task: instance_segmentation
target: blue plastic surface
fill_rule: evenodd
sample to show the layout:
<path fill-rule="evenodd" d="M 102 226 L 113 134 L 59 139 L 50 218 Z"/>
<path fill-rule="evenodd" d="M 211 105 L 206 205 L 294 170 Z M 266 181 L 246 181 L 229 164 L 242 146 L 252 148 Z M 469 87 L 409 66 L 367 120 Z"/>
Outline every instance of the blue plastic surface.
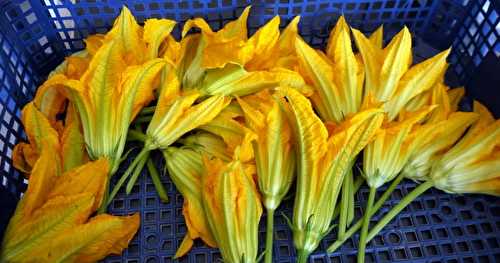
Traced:
<path fill-rule="evenodd" d="M 382 23 L 390 36 L 406 24 L 416 36 L 416 57 L 427 57 L 452 45 L 454 49 L 450 57 L 451 64 L 446 80 L 455 84 L 467 84 L 487 56 L 500 57 L 500 2 L 489 0 L 351 0 L 346 1 L 280 0 L 251 1 L 239 0 L 187 1 L 49 0 L 18 1 L 0 0 L 0 192 L 16 200 L 25 189 L 27 181 L 12 167 L 10 159 L 14 145 L 25 138 L 20 121 L 20 108 L 32 98 L 37 87 L 51 70 L 63 60 L 65 56 L 84 47 L 82 40 L 89 34 L 107 31 L 124 3 L 128 6 L 140 22 L 149 17 L 167 17 L 181 22 L 192 17 L 204 16 L 215 30 L 235 18 L 247 4 L 253 4 L 249 22 L 251 32 L 278 13 L 284 26 L 296 15 L 301 15 L 300 31 L 305 40 L 317 47 L 324 46 L 328 33 L 340 14 L 344 14 L 352 26 L 369 33 Z M 402 260 L 417 262 L 494 262 L 500 258 L 500 199 L 491 197 L 474 195 L 454 196 L 432 189 L 410 205 L 367 246 L 368 260 L 380 262 Z M 121 257 L 108 257 L 105 262 L 169 262 L 187 230 L 181 213 L 183 200 L 167 176 L 162 176 L 170 198 L 168 205 L 160 203 L 149 177 L 143 175 L 129 196 L 120 193 L 110 207 L 110 211 L 115 214 L 141 213 L 141 231 Z M 280 211 L 291 216 L 292 200 L 288 200 L 278 211 L 275 226 L 274 262 L 296 262 L 290 230 L 280 215 Z M 323 251 L 336 238 L 334 232 L 325 238 L 318 250 L 311 258 L 310 262 L 354 262 L 356 253 L 357 235 L 335 253 L 328 255 Z M 180 262 L 214 262 L 221 258 L 219 252 L 198 242 L 188 256 L 181 258 Z M 395 192 L 382 210 L 383 214 L 403 196 L 414 188 L 415 184 L 406 180 Z M 366 189 L 362 188 L 357 196 L 356 210 L 358 217 L 367 197 Z M 9 216 L 8 206 L 2 207 L 0 222 Z M 162 159 L 156 156 L 157 167 L 162 167 Z M 261 231 L 262 241 L 264 230 L 262 226 Z M 378 214 L 372 220 L 380 219 Z M 180 33 L 177 26 L 175 34 Z"/>

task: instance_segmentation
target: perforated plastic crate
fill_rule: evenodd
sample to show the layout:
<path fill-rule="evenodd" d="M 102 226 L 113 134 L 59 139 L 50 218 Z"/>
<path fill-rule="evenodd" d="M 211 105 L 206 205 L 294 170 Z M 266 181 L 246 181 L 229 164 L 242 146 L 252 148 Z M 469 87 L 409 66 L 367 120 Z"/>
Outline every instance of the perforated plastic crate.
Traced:
<path fill-rule="evenodd" d="M 107 32 L 124 3 L 128 6 L 140 22 L 149 17 L 162 17 L 174 19 L 180 22 L 195 16 L 204 16 L 215 30 L 237 17 L 248 3 L 253 5 L 249 21 L 251 32 L 277 14 L 281 15 L 283 27 L 296 15 L 301 15 L 300 31 L 305 40 L 317 47 L 324 47 L 329 31 L 340 14 L 344 14 L 351 25 L 366 32 L 372 31 L 382 23 L 389 34 L 398 32 L 404 23 L 415 33 L 416 57 L 427 57 L 452 45 L 454 49 L 449 59 L 452 64 L 447 75 L 447 81 L 454 84 L 467 84 L 468 95 L 480 98 L 499 116 L 500 110 L 499 78 L 500 68 L 500 2 L 491 0 L 351 0 L 346 1 L 290 0 L 247 1 L 243 0 L 181 1 L 147 0 L 143 1 L 109 0 L 0 0 L 0 226 L 0 236 L 27 182 L 12 166 L 10 159 L 14 145 L 25 138 L 20 121 L 20 108 L 32 98 L 38 85 L 44 81 L 48 72 L 61 62 L 65 56 L 83 48 L 83 40 L 88 34 Z M 367 258 L 378 262 L 402 260 L 418 262 L 494 262 L 500 259 L 500 198 L 477 195 L 449 195 L 434 189 L 424 194 L 410 205 L 367 246 Z M 168 204 L 160 203 L 149 177 L 143 175 L 129 196 L 120 193 L 110 206 L 110 211 L 115 214 L 141 213 L 142 218 L 140 232 L 121 257 L 108 257 L 105 262 L 170 262 L 187 229 L 181 212 L 183 200 L 167 176 L 162 176 L 171 200 Z M 336 252 L 328 255 L 324 251 L 337 235 L 334 230 L 321 244 L 316 253 L 311 256 L 311 262 L 354 262 L 356 253 L 357 235 Z M 274 253 L 276 262 L 296 262 L 290 230 L 283 218 L 276 216 Z M 219 252 L 196 243 L 192 251 L 179 261 L 186 262 L 214 262 L 221 258 Z M 397 189 L 381 211 L 383 213 L 415 187 L 414 183 L 405 180 Z M 367 197 L 367 190 L 363 187 L 357 195 L 356 211 L 358 218 Z M 279 210 L 290 216 L 292 211 L 292 201 L 286 201 Z M 159 168 L 163 165 L 160 157 L 156 156 Z M 379 213 L 372 221 L 380 219 Z M 264 232 L 261 228 L 261 241 Z M 175 34 L 180 33 L 177 26 Z"/>

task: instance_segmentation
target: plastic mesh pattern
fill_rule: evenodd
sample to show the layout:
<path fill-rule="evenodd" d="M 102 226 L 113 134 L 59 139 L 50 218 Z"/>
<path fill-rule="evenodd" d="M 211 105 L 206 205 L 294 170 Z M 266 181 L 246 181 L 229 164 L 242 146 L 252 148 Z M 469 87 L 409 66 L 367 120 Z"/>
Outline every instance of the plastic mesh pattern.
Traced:
<path fill-rule="evenodd" d="M 485 57 L 492 53 L 498 58 L 500 57 L 500 12 L 498 2 L 487 0 L 480 0 L 476 1 L 471 1 L 467 6 L 468 12 L 465 16 L 462 24 L 459 28 L 453 43 L 454 48 L 450 58 L 450 62 L 455 64 L 450 74 L 454 74 L 460 83 L 466 83 L 473 74 L 475 69 L 479 66 Z"/>
<path fill-rule="evenodd" d="M 382 23 L 389 35 L 399 31 L 404 24 L 416 33 L 417 59 L 426 57 L 453 44 L 455 49 L 451 56 L 452 65 L 448 78 L 465 84 L 487 53 L 492 52 L 498 57 L 500 51 L 498 2 L 490 0 L 345 0 L 272 0 L 258 1 L 242 0 L 170 1 L 148 0 L 140 1 L 82 0 L 0 1 L 0 191 L 8 191 L 18 196 L 24 191 L 26 182 L 10 163 L 13 146 L 25 137 L 20 122 L 20 108 L 31 99 L 37 87 L 51 70 L 67 55 L 84 47 L 83 39 L 90 34 L 107 32 L 123 4 L 127 4 L 140 23 L 151 17 L 165 17 L 181 22 L 192 17 L 203 16 L 215 30 L 238 16 L 246 5 L 253 4 L 249 21 L 250 33 L 275 15 L 280 14 L 283 28 L 296 15 L 301 15 L 300 31 L 305 40 L 317 47 L 324 46 L 330 30 L 340 14 L 344 14 L 352 26 L 369 33 Z M 430 190 L 411 204 L 367 245 L 367 261 L 458 262 L 494 262 L 500 255 L 500 199 L 478 195 L 452 196 L 437 190 Z M 186 232 L 186 226 L 182 214 L 183 199 L 167 176 L 161 176 L 171 200 L 166 204 L 160 202 L 150 179 L 145 171 L 128 197 L 121 191 L 109 208 L 116 215 L 138 212 L 142 215 L 140 231 L 122 256 L 107 257 L 106 262 L 172 262 L 174 254 Z M 292 234 L 280 212 L 292 217 L 293 199 L 285 202 L 276 213 L 274 254 L 276 262 L 295 262 Z M 335 253 L 326 255 L 325 250 L 337 237 L 334 230 L 322 242 L 316 253 L 311 256 L 310 262 L 355 262 L 358 235 L 348 241 Z M 197 241 L 192 251 L 178 261 L 185 262 L 217 262 L 222 259 L 218 250 L 209 248 Z M 377 216 L 371 218 L 374 223 L 416 185 L 406 180 L 396 190 Z M 356 214 L 359 219 L 369 192 L 365 187 L 357 193 Z M 264 240 L 265 214 L 261 220 L 260 240 Z M 163 171 L 163 162 L 159 156 L 155 156 L 156 165 Z M 180 24 L 174 32 L 178 37 Z"/>

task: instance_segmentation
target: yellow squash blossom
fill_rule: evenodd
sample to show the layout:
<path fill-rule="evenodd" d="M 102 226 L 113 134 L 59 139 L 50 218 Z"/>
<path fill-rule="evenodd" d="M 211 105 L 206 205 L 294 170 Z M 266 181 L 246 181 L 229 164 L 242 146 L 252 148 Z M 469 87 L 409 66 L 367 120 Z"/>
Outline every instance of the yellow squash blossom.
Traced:
<path fill-rule="evenodd" d="M 358 112 L 361 106 L 363 81 L 364 76 L 362 66 L 356 59 L 352 49 L 349 27 L 342 15 L 330 34 L 326 54 L 321 51 L 312 48 L 300 38 L 296 39 L 295 47 L 300 67 L 300 71 L 305 75 L 307 80 L 314 88 L 314 94 L 311 99 L 321 118 L 326 121 L 332 121 L 339 123 L 345 119 L 348 115 Z"/>
<path fill-rule="evenodd" d="M 157 149 L 165 149 L 180 138 L 180 137 L 196 128 L 209 122 L 217 116 L 221 110 L 225 108 L 230 102 L 229 98 L 221 95 L 213 96 L 195 104 L 196 101 L 200 96 L 199 92 L 193 91 L 181 92 L 175 69 L 172 68 L 167 75 L 166 84 L 161 90 L 153 117 L 147 128 L 144 146 L 140 152 L 116 184 L 111 194 L 111 199 L 115 196 L 125 181 L 132 174 L 131 178 L 127 184 L 126 191 L 129 194 L 149 156 L 150 151 Z"/>
<path fill-rule="evenodd" d="M 78 114 L 73 103 L 69 103 L 66 112 L 66 116 L 65 121 L 60 137 L 61 154 L 63 169 L 63 171 L 67 171 L 84 163 L 88 160 L 88 156 L 86 151 L 84 137 L 82 133 L 82 128 L 80 119 Z"/>
<path fill-rule="evenodd" d="M 377 102 L 382 102 L 390 120 L 395 119 L 399 113 L 409 101 L 432 87 L 444 73 L 447 66 L 446 59 L 450 51 L 450 49 L 444 51 L 431 58 L 412 66 L 411 43 L 411 35 L 406 27 L 397 34 L 385 48 L 381 48 L 365 37 L 360 31 L 353 29 L 354 38 L 358 48 L 362 56 L 365 69 L 365 98 L 370 95 L 374 97 Z"/>
<path fill-rule="evenodd" d="M 57 150 L 45 139 L 39 160 L 34 165 L 28 188 L 24 196 L 20 201 L 5 233 L 0 254 L 0 262 L 24 262 L 28 259 L 34 262 L 94 262 L 102 259 L 110 254 L 120 254 L 125 249 L 139 227 L 139 215 L 118 217 L 104 214 L 90 218 L 102 202 L 107 183 L 109 166 L 107 160 L 103 159 L 74 168 L 61 175 L 56 167 L 59 160 Z"/>
<path fill-rule="evenodd" d="M 45 115 L 36 108 L 33 102 L 29 102 L 22 110 L 22 121 L 29 143 L 20 143 L 15 146 L 13 152 L 13 165 L 19 170 L 29 174 L 32 168 L 39 157 L 42 149 L 42 142 L 45 141 L 51 147 L 55 149 L 59 156 L 60 143 L 58 134 Z"/>
<path fill-rule="evenodd" d="M 325 126 L 313 111 L 311 104 L 308 99 L 293 89 L 286 89 L 285 93 L 294 114 L 294 129 L 297 142 L 298 163 L 297 184 L 294 206 L 293 220 L 291 224 L 295 246 L 298 251 L 298 262 L 306 262 L 307 258 L 317 247 L 320 241 L 331 230 L 331 222 L 337 199 L 344 176 L 347 172 L 354 158 L 372 138 L 382 123 L 383 117 L 382 111 L 378 109 L 367 110 L 354 115 L 333 129 L 330 137 Z"/>
<path fill-rule="evenodd" d="M 92 61 L 89 69 L 80 80 L 67 79 L 64 75 L 56 75 L 43 84 L 52 86 L 63 85 L 67 87 L 66 91 L 77 109 L 81 119 L 88 153 L 91 159 L 97 159 L 101 157 L 107 157 L 111 163 L 110 173 L 114 174 L 117 170 L 124 147 L 129 124 L 142 107 L 152 99 L 153 82 L 156 76 L 165 64 L 162 60 L 156 59 L 139 66 L 124 67 L 118 42 L 110 42 L 103 45 Z"/>
<path fill-rule="evenodd" d="M 274 18 L 260 29 L 248 40 L 246 27 L 249 10 L 248 6 L 238 19 L 227 24 L 219 31 L 213 32 L 207 23 L 201 18 L 189 20 L 185 23 L 183 30 L 183 37 L 186 41 L 180 73 L 183 89 L 197 89 L 204 95 L 213 95 L 218 94 L 244 96 L 267 88 L 274 87 L 279 84 L 288 85 L 304 91 L 305 82 L 302 77 L 295 71 L 274 64 L 270 54 L 277 52 L 286 55 L 284 46 L 289 38 L 293 36 L 292 32 L 284 35 L 287 39 L 279 38 L 279 17 Z M 194 27 L 201 29 L 201 34 L 192 36 L 186 36 L 187 32 Z"/>
<path fill-rule="evenodd" d="M 120 14 L 115 20 L 112 29 L 103 37 L 102 44 L 111 41 L 118 41 L 123 48 L 124 54 L 123 58 L 127 65 L 140 65 L 152 59 L 158 58 L 161 44 L 166 40 L 173 29 L 175 25 L 175 21 L 164 19 L 149 19 L 145 21 L 144 28 L 139 25 L 130 11 L 126 6 L 123 6 Z"/>
<path fill-rule="evenodd" d="M 433 166 L 431 170 L 430 177 L 435 187 L 450 193 L 482 193 L 500 196 L 500 120 L 495 120 L 489 111 L 480 102 L 474 101 L 474 111 L 480 115 L 479 120 L 470 128 L 462 139 L 442 156 Z"/>
<path fill-rule="evenodd" d="M 267 213 L 266 258 L 265 262 L 272 262 L 272 253 L 274 212 L 288 192 L 293 181 L 295 169 L 295 157 L 292 133 L 292 128 L 286 112 L 288 106 L 283 98 L 271 95 L 267 89 L 259 93 L 237 100 L 245 114 L 245 121 L 248 127 L 256 134 L 256 138 L 253 142 L 253 148 L 257 170 L 257 179 L 258 185 Z"/>
<path fill-rule="evenodd" d="M 58 115 L 64 112 L 65 106 L 67 102 L 67 99 L 63 92 L 60 91 L 49 86 L 41 86 L 37 91 L 33 100 L 36 107 L 48 118 L 52 125 L 56 124 Z M 61 74 L 65 75 L 69 78 L 80 78 L 87 68 L 90 60 L 90 54 L 85 50 L 78 52 L 67 58 L 49 74 L 49 78 L 57 74 Z"/>
<path fill-rule="evenodd" d="M 236 159 L 229 163 L 225 163 L 218 159 L 213 159 L 209 160 L 205 157 L 203 161 L 204 165 L 204 174 L 202 178 L 202 201 L 209 228 L 220 251 L 224 262 L 256 262 L 258 249 L 258 228 L 259 222 L 262 212 L 261 202 L 250 173 L 238 159 Z"/>
<path fill-rule="evenodd" d="M 155 32 L 158 23 L 154 20 L 146 22 L 146 31 L 145 40 L 142 39 L 144 33 L 128 9 L 124 7 L 120 16 L 116 19 L 112 30 L 102 38 L 90 61 L 88 67 L 80 78 L 75 79 L 63 74 L 55 74 L 42 85 L 41 89 L 52 87 L 64 87 L 63 91 L 74 104 L 80 116 L 82 123 L 83 131 L 89 157 L 94 160 L 103 157 L 107 158 L 111 165 L 110 174 L 114 174 L 117 170 L 123 151 L 127 132 L 129 124 L 144 105 L 148 104 L 153 98 L 156 76 L 166 63 L 161 59 L 154 59 L 146 60 L 142 53 L 154 54 L 160 43 L 165 36 Z M 150 39 L 149 34 L 157 37 Z M 166 27 L 157 27 L 164 30 Z"/>
<path fill-rule="evenodd" d="M 279 38 L 276 49 L 277 49 L 276 53 L 278 57 L 276 59 L 274 56 L 269 59 L 269 63 L 275 63 L 272 65 L 277 68 L 283 68 L 295 71 L 298 71 L 298 64 L 297 57 L 295 49 L 295 40 L 298 36 L 298 24 L 300 20 L 300 16 L 297 16 L 293 19 L 292 19 L 285 29 L 282 32 Z M 270 69 L 272 66 L 269 66 Z"/>
<path fill-rule="evenodd" d="M 233 152 L 229 150 L 228 146 L 221 137 L 211 133 L 201 131 L 194 134 L 188 136 L 179 140 L 179 142 L 188 147 L 196 150 L 202 153 L 210 155 L 222 160 L 228 162 L 232 160 Z"/>
<path fill-rule="evenodd" d="M 454 89 L 447 91 L 445 85 L 439 84 L 432 89 L 430 103 L 438 105 L 431 115 L 420 128 L 414 139 L 415 149 L 402 172 L 406 178 L 421 181 L 427 180 L 432 166 L 440 157 L 446 151 L 456 143 L 471 124 L 479 117 L 477 113 L 469 112 L 456 112 L 459 99 L 463 94 L 463 89 Z"/>
<path fill-rule="evenodd" d="M 430 106 L 407 116 L 407 119 L 397 122 L 391 122 L 387 124 L 377 133 L 372 142 L 369 143 L 364 150 L 363 161 L 363 174 L 369 187 L 375 189 L 392 180 L 395 176 L 399 174 L 408 160 L 409 156 L 413 153 L 415 146 L 414 142 L 415 137 L 421 132 L 417 123 L 423 120 L 435 107 Z"/>
<path fill-rule="evenodd" d="M 305 76 L 306 82 L 314 87 L 314 93 L 311 97 L 311 101 L 322 120 L 337 124 L 366 107 L 363 103 L 363 92 L 364 70 L 362 58 L 359 54 L 355 55 L 352 48 L 350 33 L 350 28 L 342 15 L 336 25 L 330 33 L 325 53 L 319 50 L 313 49 L 298 36 L 295 45 L 297 55 L 299 63 L 299 71 Z M 354 192 L 352 191 L 353 177 L 351 170 L 343 181 L 342 194 L 341 211 L 339 223 L 339 239 L 345 234 L 345 227 L 352 220 L 354 213 Z M 373 45 L 382 46 L 382 27 L 374 33 L 370 39 Z M 365 105 L 371 104 L 370 98 L 365 98 Z"/>
<path fill-rule="evenodd" d="M 199 127 L 199 129 L 216 135 L 222 138 L 222 139 L 226 145 L 226 151 L 230 156 L 234 156 L 236 149 L 239 148 L 239 159 L 243 162 L 253 161 L 254 155 L 252 147 L 252 142 L 256 137 L 255 133 L 238 120 L 239 118 L 243 118 L 243 113 L 239 108 L 239 106 L 233 106 L 225 109 L 214 119 L 206 124 Z"/>
<path fill-rule="evenodd" d="M 478 114 L 479 118 L 460 140 L 450 149 L 443 153 L 438 153 L 439 157 L 433 164 L 427 181 L 423 182 L 410 192 L 403 198 L 381 219 L 377 223 L 370 231 L 367 236 L 366 243 L 370 240 L 384 228 L 393 218 L 416 198 L 427 190 L 433 186 L 449 193 L 479 193 L 500 196 L 500 121 L 494 119 L 490 112 L 482 105 L 477 100 L 474 104 L 474 112 Z"/>
<path fill-rule="evenodd" d="M 408 115 L 406 119 L 399 122 L 390 122 L 384 125 L 374 138 L 374 140 L 367 145 L 363 153 L 363 175 L 370 190 L 363 217 L 363 223 L 360 237 L 358 253 L 358 262 L 363 262 L 367 236 L 371 213 L 377 188 L 392 180 L 401 172 L 415 148 L 414 139 L 420 132 L 418 124 L 434 109 L 433 105 Z"/>
<path fill-rule="evenodd" d="M 22 121 L 29 143 L 21 142 L 14 147 L 12 159 L 14 167 L 23 172 L 29 174 L 33 166 L 38 159 L 42 148 L 42 141 L 45 140 L 52 148 L 57 149 L 56 153 L 62 164 L 61 171 L 67 171 L 74 167 L 82 164 L 87 158 L 85 151 L 85 145 L 83 141 L 83 136 L 81 132 L 81 126 L 78 118 L 72 104 L 69 104 L 66 115 L 65 124 L 61 129 L 63 130 L 59 132 L 51 124 L 49 120 L 42 112 L 38 110 L 34 103 L 30 102 L 23 108 L 22 115 Z"/>
<path fill-rule="evenodd" d="M 160 48 L 164 41 L 170 37 L 170 34 L 174 27 L 176 22 L 171 20 L 165 19 L 149 19 L 145 21 L 144 30 L 144 35 L 143 37 L 146 44 L 146 55 L 145 59 L 147 60 L 154 59 L 159 57 Z"/>
<path fill-rule="evenodd" d="M 203 163 L 201 154 L 193 149 L 183 148 L 168 147 L 163 151 L 169 175 L 176 187 L 184 198 L 183 213 L 188 230 L 182 243 L 175 254 L 175 258 L 181 257 L 189 251 L 193 244 L 193 240 L 200 237 L 208 246 L 213 247 L 217 246 L 209 229 L 202 202 L 202 177 L 205 176 Z"/>
<path fill-rule="evenodd" d="M 226 64 L 230 63 L 238 65 L 243 65 L 249 59 L 249 55 L 248 49 L 243 49 L 247 40 L 247 18 L 251 7 L 247 7 L 238 19 L 227 23 L 222 29 L 217 32 L 213 32 L 207 22 L 201 18 L 197 18 L 186 21 L 183 28 L 182 37 L 184 38 L 190 29 L 196 27 L 201 29 L 201 33 L 192 43 L 191 48 L 184 52 L 191 53 L 184 56 L 186 67 L 183 77 L 181 80 L 184 87 L 192 87 L 199 83 L 207 69 L 219 68 L 223 68 Z"/>

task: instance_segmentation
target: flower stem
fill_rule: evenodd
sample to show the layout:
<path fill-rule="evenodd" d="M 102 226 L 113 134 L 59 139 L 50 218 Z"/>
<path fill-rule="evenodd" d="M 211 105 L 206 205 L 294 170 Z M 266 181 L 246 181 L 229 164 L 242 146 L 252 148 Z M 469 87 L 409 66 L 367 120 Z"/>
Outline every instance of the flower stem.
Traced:
<path fill-rule="evenodd" d="M 267 215 L 266 236 L 266 246 L 265 263 L 272 263 L 273 247 L 273 236 L 274 232 L 273 228 L 274 218 L 274 209 L 267 209 Z"/>
<path fill-rule="evenodd" d="M 147 135 L 138 130 L 135 130 L 131 129 L 128 131 L 127 140 L 132 141 L 138 141 L 145 142 L 147 138 Z"/>
<path fill-rule="evenodd" d="M 364 178 L 362 176 L 358 176 L 354 181 L 353 186 L 353 191 L 352 195 L 354 199 L 355 192 L 356 194 L 357 192 L 363 183 L 364 182 Z M 339 216 L 341 209 L 340 211 L 340 206 L 336 206 L 334 212 L 332 219 L 333 220 L 334 220 Z M 354 208 L 354 203 L 353 205 L 353 210 Z"/>
<path fill-rule="evenodd" d="M 338 229 L 338 237 L 341 238 L 345 235 L 346 227 L 347 229 L 348 210 L 350 205 L 349 203 L 350 199 L 349 197 L 351 190 L 352 192 L 350 180 L 352 173 L 348 172 L 344 179 L 342 187 L 342 193 L 340 208 L 340 215 Z"/>
<path fill-rule="evenodd" d="M 300 263 L 306 263 L 308 258 L 310 254 L 311 253 L 303 249 L 299 249 L 298 251 L 297 249 L 297 261 L 295 262 Z"/>
<path fill-rule="evenodd" d="M 111 175 L 109 175 L 107 180 L 106 181 L 106 186 L 105 186 L 103 195 L 102 202 L 100 206 L 97 211 L 97 214 L 102 214 L 107 212 L 107 208 L 109 197 L 109 187 Z"/>
<path fill-rule="evenodd" d="M 378 211 L 389 197 L 403 178 L 403 174 L 401 174 L 395 178 L 387 189 L 381 197 L 375 203 L 371 211 L 372 215 Z M 328 253 L 332 253 L 338 249 L 342 244 L 362 227 L 362 220 L 358 220 L 356 223 L 349 228 L 342 239 L 337 239 L 327 250 Z M 360 186 L 362 182 L 358 177 L 354 184 L 355 190 L 357 186 L 357 182 L 361 181 Z"/>
<path fill-rule="evenodd" d="M 367 202 L 363 220 L 363 225 L 361 231 L 360 239 L 359 242 L 358 251 L 357 262 L 359 263 L 363 263 L 365 260 L 365 255 L 366 241 L 371 215 L 371 211 L 374 201 L 376 192 L 376 188 L 374 187 L 370 187 L 369 197 Z"/>
<path fill-rule="evenodd" d="M 148 106 L 150 107 L 145 107 L 140 111 L 139 115 L 149 115 L 154 113 L 156 108 L 156 106 Z"/>
<path fill-rule="evenodd" d="M 348 198 L 349 198 L 348 204 L 349 204 L 348 208 L 347 217 L 347 226 L 350 226 L 354 218 L 354 210 L 355 206 L 354 202 L 355 202 L 354 196 L 358 189 L 361 184 L 356 188 L 354 182 L 352 170 L 351 170 L 348 175 L 349 179 L 350 190 Z M 361 182 L 363 181 L 361 176 L 357 176 L 360 178 L 361 178 Z"/>
<path fill-rule="evenodd" d="M 158 171 L 151 158 L 149 158 L 147 162 L 147 168 L 160 199 L 162 202 L 167 203 L 168 201 L 168 196 L 166 190 L 161 182 L 161 180 Z"/>
<path fill-rule="evenodd" d="M 144 167 L 146 163 L 149 158 L 149 152 L 146 153 L 148 154 L 143 155 L 139 161 L 134 169 L 134 171 L 126 186 L 126 193 L 127 195 L 131 193 L 133 187 L 138 179 L 140 174 Z"/>
<path fill-rule="evenodd" d="M 426 181 L 417 187 L 402 199 L 401 199 L 399 203 L 395 206 L 372 228 L 368 234 L 366 242 L 370 241 L 373 237 L 379 233 L 393 218 L 397 215 L 409 204 L 415 199 L 427 190 L 433 186 L 433 181 Z"/>
<path fill-rule="evenodd" d="M 121 187 L 125 182 L 128 178 L 134 169 L 137 164 L 141 159 L 144 155 L 148 154 L 150 150 L 144 147 L 141 151 L 129 166 L 127 169 L 120 178 L 119 180 L 114 187 L 107 201 L 107 206 L 111 202 L 118 192 Z"/>
<path fill-rule="evenodd" d="M 152 117 L 152 115 L 143 115 L 145 116 L 140 116 L 135 119 L 134 122 L 135 124 L 146 123 L 151 121 Z"/>

